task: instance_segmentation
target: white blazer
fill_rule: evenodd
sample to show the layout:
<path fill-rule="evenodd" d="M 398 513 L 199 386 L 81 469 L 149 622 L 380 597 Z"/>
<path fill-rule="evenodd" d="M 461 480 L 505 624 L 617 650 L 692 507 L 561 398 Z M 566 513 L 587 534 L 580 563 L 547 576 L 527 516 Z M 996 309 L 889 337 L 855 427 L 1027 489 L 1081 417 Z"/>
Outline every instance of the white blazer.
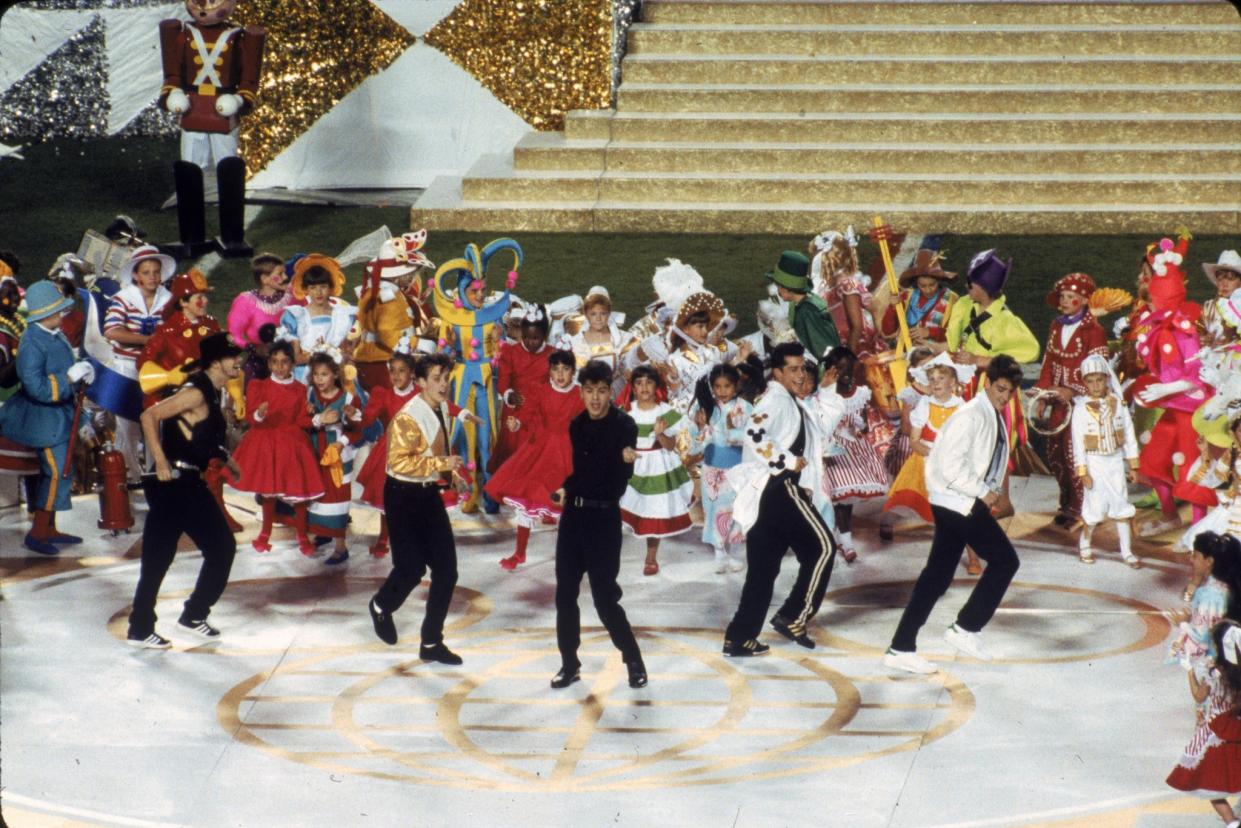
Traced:
<path fill-rule="evenodd" d="M 939 432 L 927 458 L 925 476 L 930 503 L 966 515 L 971 512 L 975 500 L 982 498 L 990 491 L 1000 492 L 1003 476 L 989 488 L 986 481 L 997 439 L 997 431 L 1003 428 L 996 411 L 984 391 L 978 396 L 961 406 L 945 423 Z M 1006 468 L 1008 459 L 1008 439 L 1006 431 L 1002 445 L 1001 469 Z"/>

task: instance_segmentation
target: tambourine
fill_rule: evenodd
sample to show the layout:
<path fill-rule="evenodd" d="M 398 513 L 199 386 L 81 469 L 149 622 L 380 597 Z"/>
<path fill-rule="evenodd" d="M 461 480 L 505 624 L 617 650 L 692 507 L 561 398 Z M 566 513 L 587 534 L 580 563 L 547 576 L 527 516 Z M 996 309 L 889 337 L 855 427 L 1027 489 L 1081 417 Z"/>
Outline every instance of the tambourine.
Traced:
<path fill-rule="evenodd" d="M 1043 389 L 1027 400 L 1025 412 L 1027 425 L 1035 432 L 1046 437 L 1054 436 L 1064 431 L 1070 425 L 1071 404 L 1065 401 L 1061 395 L 1054 389 Z M 1059 424 L 1053 427 L 1049 424 L 1056 421 L 1057 407 L 1063 408 L 1063 416 L 1060 420 Z M 1042 403 L 1046 403 L 1042 416 L 1039 416 L 1039 410 Z"/>

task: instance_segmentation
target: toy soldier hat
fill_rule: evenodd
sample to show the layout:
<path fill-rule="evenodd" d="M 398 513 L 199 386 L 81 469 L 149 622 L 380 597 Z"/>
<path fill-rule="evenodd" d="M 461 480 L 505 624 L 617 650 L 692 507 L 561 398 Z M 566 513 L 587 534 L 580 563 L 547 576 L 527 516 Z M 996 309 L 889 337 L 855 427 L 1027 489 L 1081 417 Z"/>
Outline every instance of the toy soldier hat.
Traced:
<path fill-rule="evenodd" d="M 161 267 L 161 283 L 167 283 L 176 273 L 176 262 L 174 258 L 166 254 L 161 253 L 158 248 L 153 245 L 143 245 L 133 250 L 130 258 L 121 268 L 117 277 L 123 288 L 133 284 L 133 272 L 141 262 L 151 260 L 159 262 Z"/>
<path fill-rule="evenodd" d="M 40 280 L 31 285 L 27 290 L 25 299 L 27 310 L 26 318 L 28 322 L 36 322 L 72 308 L 74 300 L 64 294 L 58 285 L 48 280 Z"/>
<path fill-rule="evenodd" d="M 994 249 L 990 249 L 976 254 L 969 264 L 966 275 L 967 284 L 978 285 L 989 294 L 994 295 L 1000 294 L 1011 272 L 1012 260 L 1003 261 L 998 258 Z"/>
<path fill-rule="evenodd" d="M 1235 250 L 1224 250 L 1220 255 L 1217 263 L 1203 263 L 1202 267 L 1208 279 L 1214 284 L 1217 280 L 1218 271 L 1230 272 L 1241 278 L 1241 255 Z"/>
<path fill-rule="evenodd" d="M 205 276 L 197 268 L 192 268 L 187 272 L 176 276 L 169 284 L 171 295 L 170 303 L 175 306 L 176 302 L 182 298 L 211 291 Z"/>
<path fill-rule="evenodd" d="M 682 303 L 677 313 L 676 327 L 683 330 L 684 326 L 689 318 L 696 313 L 703 312 L 708 315 L 707 330 L 712 332 L 726 316 L 726 309 L 721 299 L 710 292 L 701 291 L 690 295 Z"/>
<path fill-rule="evenodd" d="M 901 274 L 899 278 L 899 284 L 902 288 L 911 286 L 919 277 L 930 277 L 945 282 L 951 281 L 956 278 L 957 273 L 944 271 L 940 265 L 943 258 L 943 252 L 924 248 L 918 250 L 912 263 Z"/>
<path fill-rule="evenodd" d="M 1087 299 L 1096 291 L 1096 285 L 1093 279 L 1087 273 L 1075 272 L 1067 275 L 1056 281 L 1051 290 L 1046 297 L 1046 302 L 1050 307 L 1058 309 L 1060 293 L 1064 291 L 1071 291 Z"/>
<path fill-rule="evenodd" d="M 810 261 L 805 255 L 797 251 L 785 250 L 781 255 L 777 265 L 771 276 L 771 281 L 777 285 L 791 291 L 799 293 L 807 293 L 809 289 L 809 277 Z"/>
<path fill-rule="evenodd" d="M 197 368 L 205 369 L 215 362 L 227 358 L 236 357 L 243 353 L 243 349 L 234 344 L 230 339 L 228 333 L 221 331 L 206 336 L 200 342 L 200 356 L 192 365 Z"/>

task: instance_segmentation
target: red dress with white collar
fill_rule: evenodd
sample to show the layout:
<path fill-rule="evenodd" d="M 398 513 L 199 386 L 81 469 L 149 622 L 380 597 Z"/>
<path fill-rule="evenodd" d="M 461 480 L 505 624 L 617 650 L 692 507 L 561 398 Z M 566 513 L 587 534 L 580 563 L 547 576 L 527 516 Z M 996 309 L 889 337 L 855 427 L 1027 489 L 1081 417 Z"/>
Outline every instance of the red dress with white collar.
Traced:
<path fill-rule="evenodd" d="M 375 443 L 356 478 L 362 487 L 361 501 L 383 511 L 383 492 L 386 478 L 387 438 L 386 432 Z M 412 383 L 401 393 L 383 385 L 377 385 L 371 388 L 371 395 L 364 410 L 360 428 L 364 431 L 373 423 L 378 421 L 386 428 L 396 414 L 417 392 L 417 383 Z"/>
<path fill-rule="evenodd" d="M 307 433 L 312 424 L 307 405 L 307 387 L 293 378 L 283 382 L 275 378 L 251 380 L 246 389 L 247 419 L 250 426 L 233 455 L 242 472 L 241 478 L 232 485 L 235 489 L 296 503 L 323 497 L 324 491 L 318 460 L 313 451 Z M 264 402 L 269 407 L 261 419 L 256 416 Z"/>
<path fill-rule="evenodd" d="M 497 389 L 503 402 L 511 390 L 528 401 L 542 392 L 542 388 L 549 383 L 549 358 L 554 349 L 545 343 L 538 351 L 530 352 L 520 343 L 503 343 L 499 351 L 497 370 Z M 512 416 L 526 422 L 528 418 L 523 416 L 524 405 L 520 408 L 511 406 L 506 403 L 502 406 L 498 423 L 500 434 L 491 455 L 489 472 L 494 473 L 507 458 L 511 456 L 524 441 L 524 435 L 519 437 L 519 432 L 510 432 L 504 425 L 506 418 Z"/>

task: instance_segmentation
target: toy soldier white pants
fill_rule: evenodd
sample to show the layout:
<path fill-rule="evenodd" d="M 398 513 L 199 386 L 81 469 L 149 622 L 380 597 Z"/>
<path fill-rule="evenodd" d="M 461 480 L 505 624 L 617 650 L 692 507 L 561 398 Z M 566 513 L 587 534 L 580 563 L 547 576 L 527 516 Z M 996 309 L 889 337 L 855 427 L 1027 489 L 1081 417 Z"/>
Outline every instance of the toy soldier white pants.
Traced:
<path fill-rule="evenodd" d="M 228 133 L 216 133 L 194 132 L 181 130 L 181 160 L 192 163 L 205 170 L 214 170 L 219 162 L 224 159 L 237 156 L 238 140 L 238 129 Z"/>

